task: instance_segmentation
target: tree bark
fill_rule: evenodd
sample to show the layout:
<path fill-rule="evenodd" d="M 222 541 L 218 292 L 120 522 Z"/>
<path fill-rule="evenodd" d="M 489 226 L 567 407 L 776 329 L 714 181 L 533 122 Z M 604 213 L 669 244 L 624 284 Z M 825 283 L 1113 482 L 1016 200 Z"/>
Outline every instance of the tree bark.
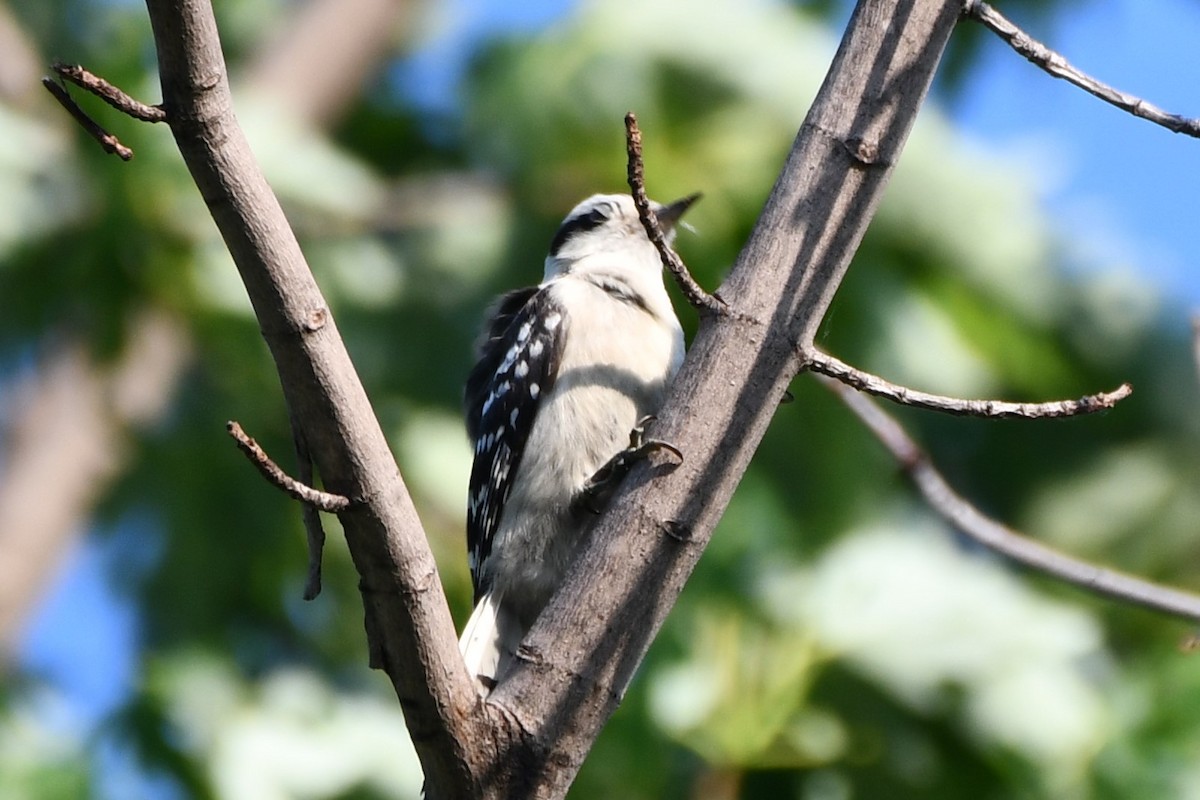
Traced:
<path fill-rule="evenodd" d="M 372 665 L 384 668 L 393 683 L 424 768 L 451 796 L 468 797 L 475 791 L 469 770 L 470 723 L 480 703 L 458 653 L 453 626 L 435 564 L 411 500 L 328 309 L 278 203 L 261 172 L 233 114 L 226 70 L 210 2 L 206 0 L 147 0 L 156 45 L 165 112 L 178 147 L 239 270 L 277 369 L 292 417 L 300 423 L 311 454 L 328 490 L 353 499 L 352 507 L 339 515 L 351 554 L 359 572 Z"/>
<path fill-rule="evenodd" d="M 674 443 L 685 453 L 682 465 L 672 471 L 650 464 L 637 468 L 624 483 L 562 587 L 523 643 L 520 663 L 488 701 L 503 710 L 521 746 L 499 756 L 494 769 L 508 771 L 516 794 L 495 793 L 489 796 L 563 797 L 601 727 L 618 705 L 636 669 L 699 558 L 789 384 L 793 378 L 875 210 L 935 72 L 962 6 L 955 0 L 863 0 L 857 6 L 834 61 L 751 236 L 718 294 L 729 304 L 729 313 L 705 317 L 651 435 Z"/>
<path fill-rule="evenodd" d="M 278 369 L 287 404 L 301 425 L 327 489 L 355 501 L 340 517 L 361 579 L 373 663 L 388 671 L 427 775 L 431 798 L 563 797 L 690 574 L 807 349 L 873 214 L 959 14 L 960 0 L 861 0 L 837 56 L 753 233 L 721 291 L 729 312 L 705 318 L 653 435 L 677 443 L 686 458 L 673 472 L 656 463 L 637 468 L 620 490 L 570 575 L 523 645 L 518 666 L 485 703 L 479 700 L 463 667 L 440 582 L 416 513 L 327 308 L 289 228 L 234 119 L 215 23 L 207 0 L 147 0 L 159 55 L 164 107 L 181 152 L 237 264 Z"/>

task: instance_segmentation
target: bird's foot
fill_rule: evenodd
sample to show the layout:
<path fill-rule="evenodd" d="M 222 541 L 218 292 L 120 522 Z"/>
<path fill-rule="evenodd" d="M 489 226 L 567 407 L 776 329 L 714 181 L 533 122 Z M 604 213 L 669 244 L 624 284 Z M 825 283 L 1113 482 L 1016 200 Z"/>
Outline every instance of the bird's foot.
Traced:
<path fill-rule="evenodd" d="M 656 418 L 652 414 L 639 420 L 636 426 L 631 430 L 628 447 L 616 454 L 597 470 L 580 491 L 574 504 L 577 509 L 584 509 L 593 514 L 599 514 L 615 489 L 636 463 L 647 458 L 655 452 L 669 452 L 682 463 L 683 457 L 682 452 L 674 445 L 663 440 L 645 437 L 645 426 Z"/>

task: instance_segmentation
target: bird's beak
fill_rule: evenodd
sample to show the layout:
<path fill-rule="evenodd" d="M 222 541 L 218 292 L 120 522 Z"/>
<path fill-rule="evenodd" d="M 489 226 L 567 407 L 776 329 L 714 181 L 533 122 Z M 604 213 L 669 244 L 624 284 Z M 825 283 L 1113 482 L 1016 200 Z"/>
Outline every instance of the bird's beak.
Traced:
<path fill-rule="evenodd" d="M 675 201 L 667 205 L 656 208 L 655 213 L 661 228 L 666 232 L 672 230 L 687 209 L 701 198 L 701 193 L 697 192 Z"/>

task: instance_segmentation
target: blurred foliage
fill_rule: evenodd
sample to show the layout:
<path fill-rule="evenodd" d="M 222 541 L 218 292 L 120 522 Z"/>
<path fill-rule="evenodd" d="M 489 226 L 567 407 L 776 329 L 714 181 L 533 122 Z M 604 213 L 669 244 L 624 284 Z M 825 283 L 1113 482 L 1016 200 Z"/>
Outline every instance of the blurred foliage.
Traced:
<path fill-rule="evenodd" d="M 1181 625 L 1018 573 L 957 539 L 916 502 L 879 446 L 813 381 L 797 380 L 689 586 L 579 778 L 572 797 L 671 798 L 1031 797 L 1104 798 L 1200 796 L 1200 669 L 1173 649 Z M 117 709 L 98 721 L 73 718 L 48 675 L 15 672 L 0 692 L 0 797 L 415 797 L 421 779 L 390 687 L 367 667 L 356 578 L 332 519 L 323 596 L 300 603 L 305 561 L 298 509 L 256 477 L 221 431 L 232 416 L 286 464 L 291 442 L 277 380 L 234 271 L 165 130 L 95 112 L 138 152 L 130 165 L 105 156 L 46 99 L 31 110 L 0 105 L 0 133 L 17 146 L 0 153 L 0 375 L 12 375 L 61 336 L 87 340 L 101 362 L 121 354 L 130 317 L 145 306 L 167 311 L 186 327 L 195 355 L 166 415 L 130 432 L 131 464 L 98 506 L 90 535 L 107 549 L 110 578 L 137 613 L 136 683 Z M 330 135 L 302 128 L 266 98 L 239 95 L 239 113 L 294 223 L 421 509 L 457 618 L 466 618 L 470 592 L 462 549 L 463 501 L 470 456 L 456 411 L 479 316 L 495 292 L 539 280 L 544 249 L 560 216 L 583 196 L 624 186 L 623 112 L 636 109 L 645 134 L 650 190 L 661 199 L 704 191 L 679 248 L 703 284 L 716 287 L 749 232 L 833 51 L 844 2 L 583 2 L 544 31 L 479 39 L 453 112 L 424 110 L 387 74 L 368 89 Z M 1112 413 L 1066 422 L 979 421 L 900 411 L 957 487 L 988 511 L 1075 553 L 1181 585 L 1200 585 L 1198 419 L 1186 344 L 1165 321 L 1176 313 L 1141 286 L 1109 276 L 1102 263 L 1068 281 L 1060 267 L 1069 249 L 1042 220 L 1034 176 L 966 145 L 932 104 L 925 111 L 877 218 L 825 323 L 820 344 L 857 365 L 927 390 L 1025 400 L 1076 396 L 1131 380 L 1139 393 Z M 155 97 L 150 29 L 139 4 L 64 0 L 13 7 L 44 55 L 81 62 L 141 97 Z M 239 75 L 294 8 L 277 0 L 217 2 L 232 73 Z M 978 33 L 957 35 L 941 91 L 968 84 Z M 1036 32 L 1074 2 L 1004 4 Z"/>

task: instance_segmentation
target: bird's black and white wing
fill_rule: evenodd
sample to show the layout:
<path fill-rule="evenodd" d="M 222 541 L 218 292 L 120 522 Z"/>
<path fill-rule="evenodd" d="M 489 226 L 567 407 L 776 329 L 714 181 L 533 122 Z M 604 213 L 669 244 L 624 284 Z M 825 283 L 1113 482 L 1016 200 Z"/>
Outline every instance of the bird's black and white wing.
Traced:
<path fill-rule="evenodd" d="M 489 588 L 486 563 L 543 396 L 549 392 L 556 379 L 561 358 L 564 333 L 564 314 L 556 308 L 550 291 L 542 286 L 513 291 L 500 299 L 480 346 L 480 358 L 468 377 L 465 395 L 466 428 L 475 451 L 469 486 L 467 525 L 468 558 L 477 604 Z"/>

